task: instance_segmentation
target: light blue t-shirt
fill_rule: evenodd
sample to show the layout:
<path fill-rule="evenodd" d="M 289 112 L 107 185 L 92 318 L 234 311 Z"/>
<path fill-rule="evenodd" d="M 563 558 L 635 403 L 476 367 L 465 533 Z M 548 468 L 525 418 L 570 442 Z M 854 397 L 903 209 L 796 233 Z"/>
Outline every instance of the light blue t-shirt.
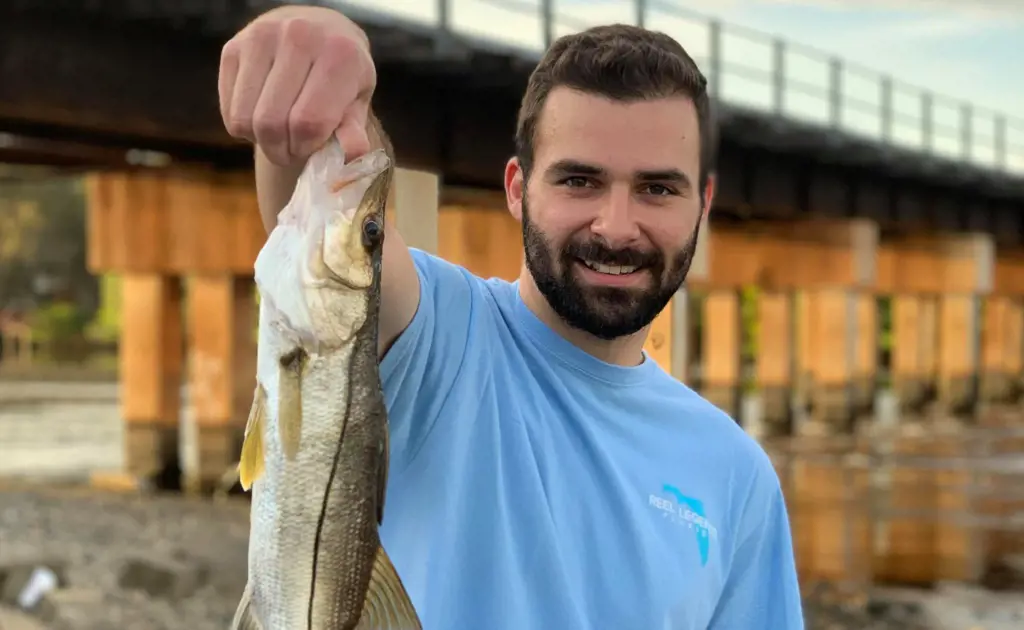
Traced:
<path fill-rule="evenodd" d="M 765 452 L 734 421 L 649 360 L 636 367 L 613 366 L 581 351 L 541 322 L 521 301 L 516 283 L 480 278 L 440 258 L 412 250 L 422 287 L 418 313 L 381 362 L 383 386 L 390 413 L 392 456 L 381 538 L 428 630 L 800 630 L 803 623 L 787 514 L 777 476 Z"/>

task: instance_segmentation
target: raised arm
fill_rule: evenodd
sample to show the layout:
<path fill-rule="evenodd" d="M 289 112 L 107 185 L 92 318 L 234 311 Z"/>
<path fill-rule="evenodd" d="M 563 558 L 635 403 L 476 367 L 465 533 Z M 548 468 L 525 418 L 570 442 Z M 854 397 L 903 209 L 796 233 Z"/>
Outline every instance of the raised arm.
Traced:
<path fill-rule="evenodd" d="M 233 136 L 254 142 L 257 195 L 262 221 L 268 233 L 276 226 L 277 216 L 291 198 L 299 175 L 310 155 L 336 134 L 351 160 L 376 147 L 391 146 L 369 106 L 376 86 L 376 73 L 367 36 L 354 22 L 335 10 L 308 6 L 283 6 L 261 15 L 226 43 L 222 53 L 219 82 L 220 109 L 226 128 Z M 380 345 L 381 357 L 409 324 L 417 310 L 420 294 L 419 280 L 408 249 L 398 232 L 389 227 L 386 232 L 381 296 Z"/>

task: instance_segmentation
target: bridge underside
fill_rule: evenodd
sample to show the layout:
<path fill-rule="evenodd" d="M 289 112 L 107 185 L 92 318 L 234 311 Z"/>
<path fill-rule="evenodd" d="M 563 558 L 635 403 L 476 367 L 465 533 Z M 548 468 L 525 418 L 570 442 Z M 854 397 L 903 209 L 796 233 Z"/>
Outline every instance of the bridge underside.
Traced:
<path fill-rule="evenodd" d="M 176 160 L 201 162 L 227 168 L 249 168 L 251 151 L 225 135 L 217 108 L 216 77 L 220 46 L 249 16 L 273 3 L 178 3 L 172 13 L 158 3 L 136 2 L 89 10 L 87 2 L 15 3 L 0 8 L 0 130 L 17 136 L 0 136 L 0 159 L 74 166 L 125 166 L 125 152 L 134 148 L 166 152 Z M 1021 238 L 1024 184 L 953 162 L 945 162 L 840 135 L 830 130 L 724 105 L 720 107 L 720 217 L 786 218 L 795 215 L 861 216 L 877 220 L 884 229 L 927 228 L 982 230 L 1013 240 Z M 523 52 L 458 41 L 437 32 L 368 15 L 356 16 L 369 31 L 378 61 L 380 81 L 375 104 L 395 142 L 402 165 L 442 172 L 446 184 L 498 188 L 504 163 L 511 153 L 516 110 L 534 60 Z"/>

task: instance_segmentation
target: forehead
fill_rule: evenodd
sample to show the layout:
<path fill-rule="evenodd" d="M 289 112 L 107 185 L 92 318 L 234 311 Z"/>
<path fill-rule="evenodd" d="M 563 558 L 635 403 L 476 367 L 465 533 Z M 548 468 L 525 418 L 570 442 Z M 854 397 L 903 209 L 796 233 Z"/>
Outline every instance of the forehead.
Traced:
<path fill-rule="evenodd" d="M 548 163 L 567 158 L 598 164 L 614 172 L 626 173 L 641 169 L 675 168 L 691 175 L 694 181 L 699 170 L 700 143 L 697 113 L 692 100 L 684 96 L 678 96 L 629 102 L 621 102 L 559 86 L 550 93 L 539 118 L 535 142 L 535 161 L 541 169 Z"/>

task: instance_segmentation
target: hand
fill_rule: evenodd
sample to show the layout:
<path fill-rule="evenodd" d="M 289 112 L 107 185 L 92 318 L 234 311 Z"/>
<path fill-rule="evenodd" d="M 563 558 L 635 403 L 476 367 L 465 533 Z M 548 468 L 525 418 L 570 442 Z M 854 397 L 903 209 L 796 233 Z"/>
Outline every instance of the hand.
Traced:
<path fill-rule="evenodd" d="M 270 162 L 282 167 L 300 166 L 336 132 L 348 159 L 354 159 L 370 149 L 366 126 L 370 101 L 376 86 L 376 75 L 367 37 L 357 25 L 337 11 L 320 7 L 286 6 L 262 15 L 236 34 L 223 48 L 219 76 L 220 109 L 226 128 L 231 135 L 254 142 Z"/>

